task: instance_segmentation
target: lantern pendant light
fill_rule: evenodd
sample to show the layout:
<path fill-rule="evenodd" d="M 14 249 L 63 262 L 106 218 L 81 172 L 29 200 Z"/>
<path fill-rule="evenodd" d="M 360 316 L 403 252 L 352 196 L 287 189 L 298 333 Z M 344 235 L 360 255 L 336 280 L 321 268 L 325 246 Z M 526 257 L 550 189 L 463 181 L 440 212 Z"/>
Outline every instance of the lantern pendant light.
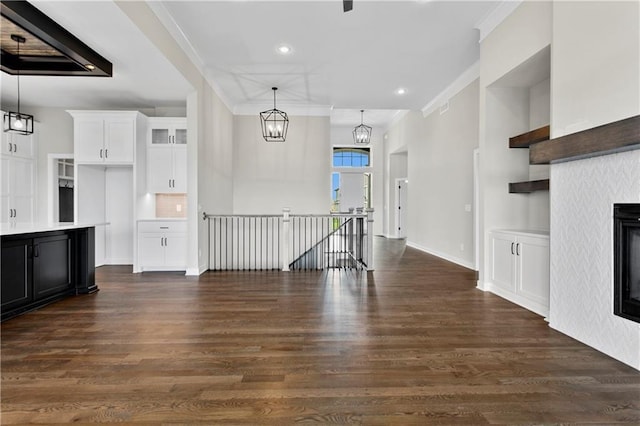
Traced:
<path fill-rule="evenodd" d="M 28 114 L 20 113 L 20 66 L 16 67 L 17 75 L 17 92 L 18 96 L 17 105 L 17 112 L 9 112 L 4 114 L 3 121 L 3 131 L 27 135 L 33 133 L 33 116 Z M 20 44 L 25 43 L 26 39 L 20 35 L 12 34 L 11 39 L 17 42 L 17 60 L 19 65 L 20 59 Z"/>
<path fill-rule="evenodd" d="M 287 113 L 276 109 L 276 95 L 277 87 L 272 87 L 274 95 L 274 108 L 260 113 L 260 117 L 263 137 L 267 142 L 284 142 L 286 138 L 289 121 Z"/>
<path fill-rule="evenodd" d="M 355 127 L 353 131 L 353 136 L 355 144 L 369 144 L 371 137 L 372 127 L 363 124 L 363 114 L 364 110 L 361 110 L 361 124 Z"/>

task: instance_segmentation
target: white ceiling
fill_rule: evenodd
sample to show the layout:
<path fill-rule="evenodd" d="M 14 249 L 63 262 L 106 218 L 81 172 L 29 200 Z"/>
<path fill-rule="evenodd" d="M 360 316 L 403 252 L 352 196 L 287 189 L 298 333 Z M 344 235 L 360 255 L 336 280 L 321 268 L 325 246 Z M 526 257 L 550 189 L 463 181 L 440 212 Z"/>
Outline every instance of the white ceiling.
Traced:
<path fill-rule="evenodd" d="M 163 22 L 175 33 L 182 33 L 184 37 L 179 41 L 217 87 L 231 108 L 238 113 L 251 113 L 272 104 L 272 86 L 278 86 L 278 108 L 333 109 L 332 124 L 359 123 L 360 109 L 365 109 L 365 125 L 375 118 L 383 126 L 400 110 L 420 110 L 479 58 L 479 35 L 475 27 L 501 2 L 497 1 L 387 1 L 355 0 L 353 12 L 343 13 L 341 1 L 262 1 L 258 0 L 196 1 L 153 1 L 152 8 L 163 12 Z M 184 105 L 190 86 L 112 1 L 31 1 L 41 10 L 113 63 L 114 78 L 64 77 L 21 77 L 21 97 L 23 105 L 83 108 L 143 108 Z M 2 105 L 15 105 L 15 78 L 2 73 Z M 287 56 L 277 54 L 276 47 L 283 43 L 293 47 L 293 53 Z M 404 97 L 393 93 L 399 86 L 408 90 Z"/>

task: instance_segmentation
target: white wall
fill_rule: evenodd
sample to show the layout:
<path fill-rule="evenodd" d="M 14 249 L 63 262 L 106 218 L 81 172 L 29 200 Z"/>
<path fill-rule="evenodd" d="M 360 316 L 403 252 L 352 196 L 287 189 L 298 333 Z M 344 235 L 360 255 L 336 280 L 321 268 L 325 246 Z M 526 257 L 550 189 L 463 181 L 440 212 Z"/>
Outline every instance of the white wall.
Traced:
<path fill-rule="evenodd" d="M 447 101 L 449 105 L 446 112 L 434 111 L 424 119 L 420 136 L 409 140 L 409 178 L 408 243 L 413 246 L 443 257 L 470 268 L 474 268 L 473 231 L 473 216 L 471 208 L 473 201 L 473 150 L 478 146 L 479 118 L 479 83 L 477 79 Z M 467 204 L 470 211 L 464 210 Z"/>
<path fill-rule="evenodd" d="M 237 214 L 279 214 L 286 207 L 291 209 L 292 213 L 328 213 L 331 205 L 330 183 L 331 157 L 331 148 L 329 142 L 329 117 L 319 117 L 289 116 L 290 123 L 286 142 L 267 142 L 263 139 L 258 115 L 247 116 L 239 115 L 234 117 L 233 138 L 234 143 L 233 168 L 233 211 Z"/>
<path fill-rule="evenodd" d="M 551 165 L 551 301 L 550 326 L 611 356 L 640 370 L 640 325 L 613 315 L 612 204 L 619 202 L 640 203 L 640 150 Z M 552 84 L 552 136 L 556 137 L 640 114 L 640 2 L 555 2 L 553 9 L 554 22 L 551 78 Z"/>

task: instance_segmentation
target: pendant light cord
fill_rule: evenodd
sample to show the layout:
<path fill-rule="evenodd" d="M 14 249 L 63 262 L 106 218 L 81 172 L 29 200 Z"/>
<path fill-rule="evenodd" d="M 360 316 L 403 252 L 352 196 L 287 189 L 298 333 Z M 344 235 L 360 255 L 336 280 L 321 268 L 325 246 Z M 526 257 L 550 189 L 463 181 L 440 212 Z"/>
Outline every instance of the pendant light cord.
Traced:
<path fill-rule="evenodd" d="M 17 71 L 17 86 L 18 104 L 17 108 L 18 114 L 19 117 L 20 115 L 20 80 L 19 82 L 20 76 L 20 63 L 19 65 L 20 59 L 20 41 L 16 39 L 17 45 L 17 60 L 18 64 Z"/>

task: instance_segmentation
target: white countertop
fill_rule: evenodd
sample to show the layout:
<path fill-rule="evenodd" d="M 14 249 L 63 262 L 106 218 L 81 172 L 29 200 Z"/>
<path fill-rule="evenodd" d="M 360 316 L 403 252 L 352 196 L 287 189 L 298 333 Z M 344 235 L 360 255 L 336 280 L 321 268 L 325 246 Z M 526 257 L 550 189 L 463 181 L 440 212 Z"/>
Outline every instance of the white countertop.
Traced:
<path fill-rule="evenodd" d="M 183 221 L 187 221 L 187 218 L 148 218 L 146 219 L 138 219 L 137 222 L 163 222 L 167 221 L 171 222 L 173 221 L 178 222 Z"/>
<path fill-rule="evenodd" d="M 92 227 L 104 225 L 108 225 L 110 223 L 33 223 L 0 223 L 0 236 L 25 234 L 30 233 L 56 231 Z"/>
<path fill-rule="evenodd" d="M 547 230 L 538 230 L 516 229 L 494 229 L 491 231 L 496 232 L 505 232 L 515 234 L 531 235 L 540 236 L 549 236 L 549 231 Z"/>

